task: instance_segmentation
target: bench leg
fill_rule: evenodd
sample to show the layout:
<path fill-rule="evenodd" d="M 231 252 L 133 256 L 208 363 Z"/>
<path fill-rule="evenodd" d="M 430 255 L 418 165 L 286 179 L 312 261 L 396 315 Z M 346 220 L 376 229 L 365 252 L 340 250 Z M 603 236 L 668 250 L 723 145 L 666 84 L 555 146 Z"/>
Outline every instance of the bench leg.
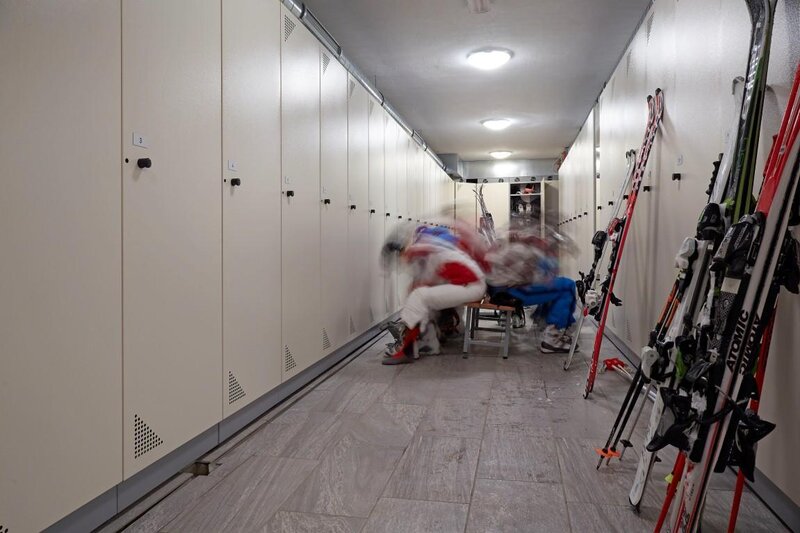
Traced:
<path fill-rule="evenodd" d="M 469 350 L 470 340 L 472 333 L 473 328 L 472 319 L 472 308 L 467 307 L 466 311 L 464 335 L 463 353 L 462 357 L 466 359 Z"/>
<path fill-rule="evenodd" d="M 507 311 L 505 314 L 505 331 L 504 335 L 502 351 L 502 355 L 503 359 L 507 359 L 508 357 L 509 348 L 511 332 L 511 312 Z"/>

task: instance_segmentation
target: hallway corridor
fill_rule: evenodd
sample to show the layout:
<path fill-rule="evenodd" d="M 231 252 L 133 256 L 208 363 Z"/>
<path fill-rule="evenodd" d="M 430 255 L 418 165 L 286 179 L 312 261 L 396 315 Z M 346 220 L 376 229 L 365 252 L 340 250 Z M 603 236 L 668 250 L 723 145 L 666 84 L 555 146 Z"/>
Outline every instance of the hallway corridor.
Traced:
<path fill-rule="evenodd" d="M 569 372 L 562 371 L 562 356 L 540 354 L 530 329 L 515 331 L 510 358 L 504 361 L 486 349 L 464 361 L 457 338 L 443 346 L 445 355 L 424 357 L 410 366 L 385 367 L 379 363 L 387 337 L 381 336 L 336 371 L 294 397 L 205 458 L 213 468 L 208 476 L 179 475 L 99 531 L 154 532 L 413 532 L 650 532 L 656 520 L 674 455 L 668 452 L 655 469 L 639 517 L 625 503 L 637 456 L 632 450 L 621 461 L 597 471 L 595 448 L 603 444 L 628 383 L 616 373 L 601 373 L 590 400 L 581 398 L 586 371 L 580 353 Z M 735 477 L 728 473 L 714 478 L 705 513 L 704 532 L 725 531 Z M 752 493 L 745 493 L 738 524 L 739 531 L 784 531 L 784 527 Z M 587 325 L 582 333 L 582 346 L 589 346 L 595 330 Z M 605 356 L 619 356 L 612 344 L 605 340 Z M 640 420 L 637 432 L 643 433 L 646 421 Z"/>

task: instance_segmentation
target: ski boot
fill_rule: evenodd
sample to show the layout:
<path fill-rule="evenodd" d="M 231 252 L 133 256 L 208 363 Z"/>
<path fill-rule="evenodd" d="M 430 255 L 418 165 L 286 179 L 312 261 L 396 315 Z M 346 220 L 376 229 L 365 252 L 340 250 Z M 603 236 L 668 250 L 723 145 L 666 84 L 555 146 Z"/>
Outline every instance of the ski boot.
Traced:
<path fill-rule="evenodd" d="M 420 334 L 419 326 L 406 331 L 403 337 L 402 342 L 398 349 L 394 354 L 384 357 L 382 361 L 382 365 L 390 365 L 405 364 L 413 362 L 414 343 Z"/>
<path fill-rule="evenodd" d="M 572 341 L 571 337 L 567 335 L 565 330 L 560 329 L 553 325 L 548 325 L 544 331 L 540 347 L 540 351 L 547 354 L 554 353 L 569 353 Z"/>

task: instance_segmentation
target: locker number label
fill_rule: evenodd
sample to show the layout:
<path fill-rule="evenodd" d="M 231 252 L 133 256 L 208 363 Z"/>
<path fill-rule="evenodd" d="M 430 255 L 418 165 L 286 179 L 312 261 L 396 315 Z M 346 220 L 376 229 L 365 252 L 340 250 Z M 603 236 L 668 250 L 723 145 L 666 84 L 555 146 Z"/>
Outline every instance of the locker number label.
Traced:
<path fill-rule="evenodd" d="M 142 134 L 137 132 L 133 132 L 132 137 L 132 145 L 144 148 L 149 148 L 149 141 L 146 136 Z"/>
<path fill-rule="evenodd" d="M 234 172 L 238 171 L 238 162 L 235 160 L 229 159 L 227 162 L 227 167 L 229 171 L 234 171 Z"/>

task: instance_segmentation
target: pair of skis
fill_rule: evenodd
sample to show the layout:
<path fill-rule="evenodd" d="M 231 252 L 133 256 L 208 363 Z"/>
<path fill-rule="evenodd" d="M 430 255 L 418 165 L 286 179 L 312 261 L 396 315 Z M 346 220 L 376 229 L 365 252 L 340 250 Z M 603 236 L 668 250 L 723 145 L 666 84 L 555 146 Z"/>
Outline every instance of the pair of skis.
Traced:
<path fill-rule="evenodd" d="M 797 270 L 797 244 L 787 230 L 790 223 L 797 224 L 797 204 L 795 199 L 800 178 L 800 102 L 797 97 L 800 75 L 799 67 L 779 134 L 772 149 L 754 215 L 743 218 L 729 229 L 714 259 L 722 277 L 717 294 L 712 296 L 713 312 L 711 330 L 705 333 L 707 342 L 687 373 L 686 386 L 693 406 L 705 403 L 706 409 L 692 413 L 694 420 L 687 433 L 688 446 L 686 462 L 673 532 L 692 532 L 697 531 L 711 473 L 723 469 L 733 461 L 752 473 L 754 458 L 753 444 L 775 427 L 742 410 L 740 405 L 755 397 L 757 385 L 753 377 L 765 331 L 771 321 L 779 288 L 783 285 L 794 286 Z M 787 268 L 791 275 L 786 280 Z"/>
<path fill-rule="evenodd" d="M 709 190 L 709 203 L 701 214 L 696 237 L 685 240 L 677 259 L 679 272 L 658 322 L 651 335 L 649 344 L 642 350 L 642 361 L 624 401 L 605 446 L 597 450 L 601 455 L 601 460 L 619 456 L 617 446 L 621 440 L 627 448 L 631 443 L 621 437 L 644 384 L 657 385 L 657 391 L 643 448 L 629 497 L 632 506 L 638 510 L 656 456 L 652 444 L 664 411 L 663 392 L 672 390 L 685 370 L 683 366 L 682 351 L 691 351 L 693 338 L 689 334 L 709 284 L 708 270 L 711 258 L 728 225 L 749 211 L 766 79 L 772 20 L 771 15 L 774 2 L 765 0 L 747 0 L 752 22 L 751 44 L 748 65 L 748 76 L 737 106 L 734 129 L 737 135 L 731 135 L 729 144 L 720 162 L 716 163 Z"/>
<path fill-rule="evenodd" d="M 610 224 L 606 231 L 599 231 L 594 234 L 592 241 L 594 257 L 588 273 L 579 272 L 580 279 L 576 280 L 576 287 L 579 298 L 582 304 L 581 312 L 576 327 L 576 333 L 573 337 L 570 349 L 563 365 L 565 371 L 569 369 L 577 349 L 579 336 L 584 321 L 590 312 L 592 307 L 596 307 L 596 302 L 588 301 L 587 296 L 596 294 L 596 286 L 598 279 L 597 273 L 602 259 L 605 255 L 606 248 L 609 243 L 608 236 L 612 229 Z M 614 208 L 609 221 L 618 220 L 622 205 L 622 200 L 628 198 L 626 193 L 632 181 L 637 160 L 635 150 L 631 150 L 625 153 L 627 164 L 626 176 L 616 199 L 613 203 Z"/>
<path fill-rule="evenodd" d="M 599 356 L 610 304 L 621 305 L 613 291 L 624 249 L 644 175 L 652 148 L 663 117 L 664 105 L 663 92 L 657 88 L 654 94 L 647 97 L 648 117 L 641 148 L 635 155 L 635 163 L 630 167 L 624 184 L 620 191 L 622 198 L 626 201 L 624 214 L 620 217 L 621 200 L 617 200 L 614 213 L 609 222 L 606 232 L 597 232 L 592 240 L 595 250 L 594 260 L 588 275 L 582 278 L 579 289 L 579 295 L 583 303 L 583 308 L 572 344 L 564 364 L 564 370 L 568 369 L 573 359 L 584 318 L 593 311 L 598 323 L 589 370 L 583 396 L 587 399 L 593 388 L 598 368 Z M 591 301 L 596 293 L 595 289 L 596 281 L 595 271 L 610 244 L 607 274 L 601 283 L 599 301 Z M 631 190 L 625 195 L 629 185 Z"/>

